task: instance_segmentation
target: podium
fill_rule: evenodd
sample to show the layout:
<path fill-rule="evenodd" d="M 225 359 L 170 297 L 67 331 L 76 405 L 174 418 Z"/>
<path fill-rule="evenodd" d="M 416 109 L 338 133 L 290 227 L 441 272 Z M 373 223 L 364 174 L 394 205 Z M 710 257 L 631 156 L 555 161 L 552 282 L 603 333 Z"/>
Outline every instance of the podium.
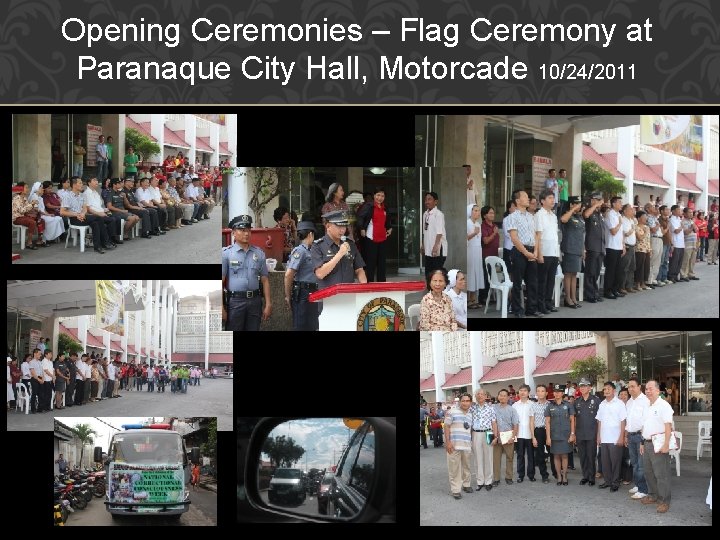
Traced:
<path fill-rule="evenodd" d="M 309 295 L 309 301 L 323 301 L 322 312 L 319 319 L 319 330 L 364 331 L 405 331 L 405 294 L 413 292 L 425 291 L 426 285 L 425 281 L 406 281 L 402 282 L 345 283 L 333 285 Z"/>

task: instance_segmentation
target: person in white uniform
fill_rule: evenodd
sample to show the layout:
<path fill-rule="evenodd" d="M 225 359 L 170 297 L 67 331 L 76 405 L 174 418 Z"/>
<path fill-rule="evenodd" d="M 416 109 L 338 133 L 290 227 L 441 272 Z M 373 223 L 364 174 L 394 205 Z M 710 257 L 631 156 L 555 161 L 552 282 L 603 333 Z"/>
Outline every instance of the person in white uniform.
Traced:
<path fill-rule="evenodd" d="M 32 187 L 30 194 L 28 198 L 28 202 L 37 201 L 37 207 L 41 217 L 45 224 L 45 229 L 43 233 L 43 239 L 47 242 L 55 240 L 65 232 L 64 223 L 62 217 L 47 213 L 42 196 L 44 191 L 41 182 L 35 182 Z"/>
<path fill-rule="evenodd" d="M 473 305 L 477 306 L 476 298 L 476 291 L 485 289 L 484 274 L 482 266 L 482 250 L 480 212 L 480 208 L 474 204 L 467 205 L 467 258 L 468 268 L 467 279 L 469 295 L 469 305 Z"/>

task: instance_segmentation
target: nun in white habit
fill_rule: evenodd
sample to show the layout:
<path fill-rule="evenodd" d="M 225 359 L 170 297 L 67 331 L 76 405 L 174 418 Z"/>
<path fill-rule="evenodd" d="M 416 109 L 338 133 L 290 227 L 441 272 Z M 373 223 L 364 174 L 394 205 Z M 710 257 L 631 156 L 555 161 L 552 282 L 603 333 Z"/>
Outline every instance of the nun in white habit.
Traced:
<path fill-rule="evenodd" d="M 62 217 L 53 215 L 47 212 L 42 198 L 43 192 L 42 182 L 35 182 L 31 190 L 28 200 L 30 203 L 34 200 L 38 200 L 38 210 L 45 223 L 45 229 L 43 233 L 43 238 L 46 242 L 53 241 L 65 232 L 64 223 Z"/>

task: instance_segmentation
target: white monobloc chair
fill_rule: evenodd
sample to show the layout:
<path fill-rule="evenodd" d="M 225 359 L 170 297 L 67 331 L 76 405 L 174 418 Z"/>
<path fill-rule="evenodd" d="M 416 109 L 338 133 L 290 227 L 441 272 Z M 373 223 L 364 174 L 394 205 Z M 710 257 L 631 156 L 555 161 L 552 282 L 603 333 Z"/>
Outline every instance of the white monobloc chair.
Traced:
<path fill-rule="evenodd" d="M 670 450 L 669 453 L 670 457 L 675 459 L 676 476 L 680 477 L 680 454 L 682 447 L 682 433 L 680 432 L 674 431 L 675 439 L 676 437 L 678 448 L 675 450 Z"/>
<path fill-rule="evenodd" d="M 490 256 L 485 258 L 485 262 L 487 269 L 487 274 L 490 278 L 489 292 L 485 307 L 485 313 L 487 313 L 489 305 L 491 301 L 491 295 L 495 294 L 497 310 L 501 310 L 500 305 L 502 301 L 502 318 L 507 318 L 507 305 L 509 293 L 514 284 L 510 280 L 507 268 L 504 261 L 500 258 L 495 256 Z M 497 266 L 500 266 L 502 270 L 502 276 L 498 273 Z"/>
<path fill-rule="evenodd" d="M 22 225 L 17 225 L 13 223 L 12 225 L 14 231 L 17 231 L 17 241 L 20 245 L 20 249 L 23 250 L 25 249 L 26 239 L 26 235 L 27 227 Z"/>
<path fill-rule="evenodd" d="M 30 409 L 31 390 L 27 389 L 24 384 L 18 383 L 16 386 L 17 389 L 16 412 L 19 407 L 22 413 L 23 406 L 25 409 L 25 413 L 28 414 Z"/>
<path fill-rule="evenodd" d="M 418 328 L 421 310 L 420 304 L 414 304 L 409 306 L 407 312 L 409 325 L 411 330 L 417 330 Z"/>
<path fill-rule="evenodd" d="M 712 457 L 712 439 L 711 437 L 712 421 L 699 421 L 698 426 L 698 442 L 696 455 L 698 461 L 700 457 L 702 457 L 705 446 L 709 446 L 711 455 Z"/>
<path fill-rule="evenodd" d="M 78 235 L 79 235 L 80 247 L 81 254 L 85 249 L 85 235 L 90 226 L 81 226 L 70 224 L 69 223 L 67 232 L 65 248 L 67 249 L 68 243 L 71 236 L 73 237 L 73 247 L 75 247 Z"/>

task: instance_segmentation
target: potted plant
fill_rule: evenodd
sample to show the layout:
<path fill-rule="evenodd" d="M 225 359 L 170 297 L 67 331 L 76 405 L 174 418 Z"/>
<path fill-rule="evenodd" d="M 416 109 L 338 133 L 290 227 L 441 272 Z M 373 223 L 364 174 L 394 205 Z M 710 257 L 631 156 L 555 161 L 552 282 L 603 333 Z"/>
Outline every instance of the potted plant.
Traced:
<path fill-rule="evenodd" d="M 139 156 L 139 160 L 138 166 L 151 156 L 160 154 L 161 150 L 159 145 L 149 137 L 142 133 L 132 128 L 125 128 L 125 146 L 126 150 L 129 146 L 133 146 L 135 151 Z"/>

